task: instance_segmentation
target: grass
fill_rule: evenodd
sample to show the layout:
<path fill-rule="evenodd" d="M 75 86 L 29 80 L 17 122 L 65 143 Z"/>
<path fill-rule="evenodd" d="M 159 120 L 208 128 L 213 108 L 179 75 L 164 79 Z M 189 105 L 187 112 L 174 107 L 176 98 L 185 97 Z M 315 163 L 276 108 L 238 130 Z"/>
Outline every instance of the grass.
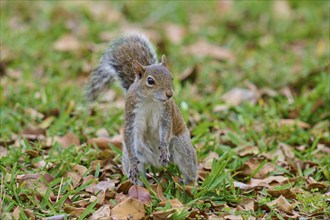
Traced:
<path fill-rule="evenodd" d="M 98 180 L 115 179 L 117 185 L 126 180 L 120 171 L 120 151 L 113 146 L 106 151 L 88 145 L 75 145 L 65 148 L 59 143 L 52 142 L 51 146 L 45 146 L 44 142 L 32 141 L 22 138 L 23 131 L 30 127 L 41 127 L 46 130 L 45 137 L 50 140 L 72 132 L 78 136 L 80 143 L 84 143 L 89 139 L 97 136 L 98 129 L 105 128 L 111 138 L 119 134 L 123 124 L 123 93 L 118 86 L 113 86 L 114 100 L 90 105 L 83 100 L 83 87 L 92 68 L 96 66 L 98 59 L 108 44 L 103 35 L 117 36 L 133 25 L 151 33 L 158 48 L 158 54 L 166 54 L 175 78 L 175 98 L 191 131 L 192 141 L 196 148 L 200 163 L 213 151 L 221 157 L 212 163 L 212 168 L 192 191 L 192 198 L 174 177 L 180 175 L 175 166 L 170 166 L 165 174 L 167 183 L 157 180 L 162 186 L 166 199 L 178 198 L 186 206 L 172 215 L 173 219 L 184 219 L 196 209 L 200 211 L 199 215 L 206 215 L 202 210 L 207 210 L 215 215 L 240 214 L 244 217 L 280 217 L 284 214 L 276 209 L 266 211 L 260 206 L 276 199 L 268 194 L 253 190 L 246 192 L 233 186 L 234 181 L 247 182 L 270 164 L 277 167 L 266 176 L 282 175 L 291 178 L 298 178 L 291 187 L 302 189 L 295 200 L 298 204 L 294 211 L 309 217 L 318 212 L 329 215 L 329 195 L 325 195 L 329 189 L 330 169 L 329 142 L 330 94 L 329 67 L 329 1 L 289 1 L 290 15 L 283 15 L 274 5 L 274 1 L 236 1 L 228 12 L 216 2 L 163 2 L 161 9 L 158 2 L 110 2 L 76 4 L 72 2 L 22 2 L 1 1 L 1 23 L 0 27 L 1 65 L 6 73 L 1 76 L 0 93 L 0 135 L 3 154 L 0 159 L 1 205 L 0 213 L 12 213 L 18 206 L 23 210 L 30 210 L 39 218 L 65 214 L 66 199 L 70 198 L 71 206 L 78 207 L 79 202 L 87 199 L 84 194 L 91 182 L 75 184 L 71 176 L 67 176 L 75 163 L 86 167 L 87 171 L 81 178 L 91 175 Z M 221 98 L 223 94 L 234 88 L 241 87 L 247 88 L 247 81 L 256 86 L 259 92 L 263 88 L 274 90 L 276 95 L 262 95 L 255 104 L 247 103 L 229 107 L 222 111 L 214 111 L 218 105 L 227 105 Z M 234 61 L 218 61 L 209 56 L 202 58 L 184 53 L 184 49 L 201 38 L 232 51 L 236 57 Z M 47 183 L 42 177 L 32 183 L 37 187 L 42 183 L 47 186 L 41 201 L 36 198 L 35 189 L 20 183 L 18 174 L 51 174 L 55 179 Z M 79 49 L 65 52 L 54 50 L 54 43 L 65 35 L 74 35 L 79 41 Z M 185 28 L 186 34 L 181 43 L 177 44 L 166 37 L 166 26 L 169 22 Z M 187 67 L 193 67 L 199 65 L 197 81 L 182 85 L 178 78 Z M 251 158 L 261 158 L 261 162 L 249 176 L 240 177 L 237 170 Z M 280 164 L 280 156 L 274 156 L 270 159 L 264 155 L 276 155 L 282 142 L 289 145 L 295 157 Z M 245 210 L 241 212 L 234 208 L 247 198 L 258 199 L 259 208 L 253 211 Z M 97 200 L 85 205 L 79 219 L 86 218 L 101 206 Z M 169 210 L 170 204 L 160 208 L 158 195 L 152 195 L 152 205 L 146 208 L 148 215 L 157 210 Z M 106 169 L 100 165 L 94 166 L 95 161 L 106 161 L 110 152 L 116 152 L 111 167 Z M 326 184 L 325 189 L 311 190 L 306 186 L 308 178 Z M 259 153 L 240 156 L 237 152 L 247 146 L 255 146 Z M 279 126 L 281 119 L 295 119 L 296 125 Z M 26 212 L 19 212 L 22 219 L 28 218 Z M 50 197 L 52 193 L 59 198 L 55 201 Z M 307 123 L 308 127 L 300 126 L 299 122 Z M 292 98 L 286 93 L 291 90 Z M 120 13 L 118 19 L 114 12 Z M 41 161 L 45 166 L 38 166 Z M 116 202 L 113 197 L 109 201 Z"/>

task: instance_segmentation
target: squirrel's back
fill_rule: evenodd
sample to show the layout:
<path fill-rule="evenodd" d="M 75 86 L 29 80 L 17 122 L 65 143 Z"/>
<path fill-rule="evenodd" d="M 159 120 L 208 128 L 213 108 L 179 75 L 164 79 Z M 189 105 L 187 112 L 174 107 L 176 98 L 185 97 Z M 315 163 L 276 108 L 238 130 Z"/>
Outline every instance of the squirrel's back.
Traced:
<path fill-rule="evenodd" d="M 98 67 L 93 71 L 86 89 L 86 98 L 90 100 L 94 100 L 99 94 L 110 83 L 116 79 L 118 79 L 124 89 L 128 90 L 130 86 L 135 80 L 135 76 L 132 64 L 133 60 L 137 60 L 143 65 L 145 66 L 157 63 L 157 56 L 154 48 L 147 38 L 141 35 L 133 34 L 134 35 L 125 36 L 115 40 L 111 42 L 108 49 L 101 58 Z"/>

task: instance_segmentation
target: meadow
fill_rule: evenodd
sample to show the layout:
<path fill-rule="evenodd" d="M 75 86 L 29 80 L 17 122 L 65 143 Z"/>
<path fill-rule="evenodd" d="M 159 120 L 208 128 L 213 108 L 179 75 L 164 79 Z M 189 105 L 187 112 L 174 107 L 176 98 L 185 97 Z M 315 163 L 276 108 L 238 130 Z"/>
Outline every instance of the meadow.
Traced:
<path fill-rule="evenodd" d="M 243 1 L 80 1 L 1 1 L 0 53 L 0 213 L 1 219 L 239 219 L 327 219 L 330 214 L 330 141 L 329 124 L 330 114 L 329 45 L 330 1 L 250 1 Z M 158 171 L 150 166 L 142 187 L 132 185 L 122 171 L 121 164 L 125 94 L 119 85 L 112 85 L 94 104 L 84 100 L 84 87 L 91 72 L 110 41 L 128 32 L 144 33 L 155 45 L 159 56 L 165 54 L 174 77 L 174 98 L 181 110 L 190 132 L 199 159 L 199 178 L 196 186 L 184 185 L 181 181 L 181 174 L 174 165 Z"/>

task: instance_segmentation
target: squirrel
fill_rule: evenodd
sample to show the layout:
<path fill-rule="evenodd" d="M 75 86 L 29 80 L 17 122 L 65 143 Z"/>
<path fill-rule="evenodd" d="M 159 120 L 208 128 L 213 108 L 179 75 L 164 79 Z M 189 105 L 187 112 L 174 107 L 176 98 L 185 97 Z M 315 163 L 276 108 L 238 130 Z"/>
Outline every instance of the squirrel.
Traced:
<path fill-rule="evenodd" d="M 101 58 L 98 67 L 95 68 L 86 87 L 86 98 L 92 101 L 95 100 L 100 93 L 109 84 L 117 80 L 126 91 L 124 137 L 122 162 L 124 174 L 135 184 L 142 184 L 138 177 L 141 174 L 145 174 L 145 165 L 151 165 L 158 168 L 167 166 L 170 162 L 176 164 L 183 175 L 185 183 L 197 182 L 197 169 L 198 169 L 196 152 L 191 142 L 190 135 L 180 111 L 173 98 L 173 77 L 166 64 L 166 57 L 163 55 L 160 63 L 157 62 L 157 56 L 154 47 L 145 36 L 137 34 L 124 36 L 111 42 L 108 49 Z"/>

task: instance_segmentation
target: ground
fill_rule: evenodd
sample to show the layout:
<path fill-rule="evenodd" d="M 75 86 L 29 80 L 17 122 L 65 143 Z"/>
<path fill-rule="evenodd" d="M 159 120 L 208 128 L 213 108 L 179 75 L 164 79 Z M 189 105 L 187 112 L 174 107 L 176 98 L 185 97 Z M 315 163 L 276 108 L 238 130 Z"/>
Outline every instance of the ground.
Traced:
<path fill-rule="evenodd" d="M 326 219 L 330 214 L 330 155 L 329 119 L 330 115 L 329 60 L 329 1 L 191 1 L 148 2 L 62 1 L 1 1 L 0 118 L 1 122 L 0 133 L 0 215 L 5 219 L 18 219 L 55 217 L 59 219 L 104 219 L 151 218 L 196 219 L 221 217 L 225 219 L 292 219 L 303 218 Z M 200 166 L 197 186 L 184 186 L 177 168 L 173 165 L 161 170 L 149 169 L 144 187 L 133 186 L 122 173 L 121 160 L 121 148 L 125 94 L 117 85 L 113 85 L 94 104 L 84 101 L 83 88 L 109 41 L 129 31 L 142 32 L 156 45 L 158 54 L 165 54 L 174 77 L 175 92 L 174 97 L 184 116 L 197 152 Z"/>

